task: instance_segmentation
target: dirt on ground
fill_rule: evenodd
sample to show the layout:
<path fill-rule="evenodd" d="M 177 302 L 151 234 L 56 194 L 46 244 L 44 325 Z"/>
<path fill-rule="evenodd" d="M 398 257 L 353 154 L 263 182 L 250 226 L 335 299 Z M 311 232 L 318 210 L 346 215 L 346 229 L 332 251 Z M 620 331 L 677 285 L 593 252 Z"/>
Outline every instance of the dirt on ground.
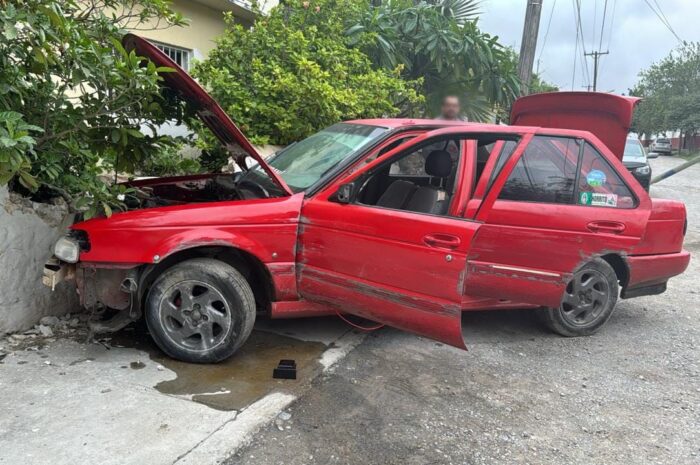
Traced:
<path fill-rule="evenodd" d="M 390 329 L 374 332 L 330 373 L 318 378 L 307 394 L 258 435 L 253 443 L 228 460 L 228 464 L 266 465 L 277 464 L 534 464 L 700 464 L 700 318 L 698 313 L 700 268 L 697 258 L 700 251 L 700 167 L 696 166 L 651 188 L 653 196 L 685 200 L 690 223 L 685 247 L 694 254 L 687 273 L 671 280 L 666 294 L 621 301 L 608 324 L 594 337 L 564 338 L 548 333 L 529 311 L 474 312 L 463 315 L 463 330 L 469 353 Z M 655 174 L 679 164 L 682 160 L 664 157 L 651 161 Z"/>

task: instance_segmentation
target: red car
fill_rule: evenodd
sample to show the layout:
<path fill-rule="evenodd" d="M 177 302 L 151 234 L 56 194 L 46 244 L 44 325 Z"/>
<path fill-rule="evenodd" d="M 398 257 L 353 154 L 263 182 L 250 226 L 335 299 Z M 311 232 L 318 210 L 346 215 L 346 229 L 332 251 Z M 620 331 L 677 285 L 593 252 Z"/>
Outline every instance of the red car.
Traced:
<path fill-rule="evenodd" d="M 353 314 L 462 348 L 461 311 L 536 307 L 550 328 L 564 336 L 592 335 L 609 319 L 618 299 L 663 293 L 669 278 L 685 271 L 690 255 L 682 247 L 687 224 L 685 206 L 679 201 L 652 199 L 621 162 L 635 99 L 596 93 L 554 93 L 521 98 L 513 107 L 511 126 L 402 119 L 355 120 L 336 124 L 263 160 L 227 115 L 183 70 L 163 75 L 164 83 L 194 107 L 205 124 L 236 156 L 242 171 L 234 174 L 212 174 L 131 182 L 139 194 L 126 199 L 132 210 L 74 224 L 68 236 L 56 244 L 55 255 L 61 260 L 46 273 L 45 281 L 53 284 L 66 273 L 75 276 L 83 305 L 114 310 L 115 318 L 99 324 L 98 330 L 115 330 L 144 314 L 151 334 L 161 349 L 172 357 L 191 362 L 216 362 L 231 356 L 248 338 L 256 317 L 290 318 L 341 313 Z M 178 67 L 151 44 L 135 36 L 126 36 L 125 45 L 162 66 Z M 247 169 L 245 157 L 256 159 L 257 165 Z"/>

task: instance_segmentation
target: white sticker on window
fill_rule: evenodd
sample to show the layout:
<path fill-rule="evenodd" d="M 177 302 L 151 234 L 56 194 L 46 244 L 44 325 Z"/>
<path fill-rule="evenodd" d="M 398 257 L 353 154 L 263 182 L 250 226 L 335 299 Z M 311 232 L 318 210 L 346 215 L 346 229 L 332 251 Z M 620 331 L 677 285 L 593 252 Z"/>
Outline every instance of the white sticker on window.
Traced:
<path fill-rule="evenodd" d="M 600 206 L 617 207 L 617 194 L 594 193 L 590 193 L 591 197 L 590 205 L 595 206 Z"/>

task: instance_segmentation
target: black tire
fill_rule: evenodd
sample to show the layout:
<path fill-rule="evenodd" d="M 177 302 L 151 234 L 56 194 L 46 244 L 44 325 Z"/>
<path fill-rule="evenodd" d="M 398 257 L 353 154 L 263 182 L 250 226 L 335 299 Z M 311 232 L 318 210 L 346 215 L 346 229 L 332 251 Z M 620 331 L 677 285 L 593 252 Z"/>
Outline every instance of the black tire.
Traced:
<path fill-rule="evenodd" d="M 574 273 L 565 290 L 562 300 L 562 304 L 557 308 L 543 308 L 538 311 L 540 319 L 554 332 L 565 337 L 589 336 L 595 333 L 608 321 L 615 307 L 619 293 L 618 279 L 612 267 L 604 260 L 600 258 L 595 258 L 582 266 Z"/>
<path fill-rule="evenodd" d="M 158 347 L 170 357 L 190 363 L 215 363 L 225 360 L 235 353 L 249 337 L 255 321 L 256 309 L 254 295 L 246 279 L 234 268 L 218 260 L 206 258 L 197 258 L 182 262 L 164 271 L 155 281 L 149 291 L 145 304 L 145 319 L 150 332 Z"/>

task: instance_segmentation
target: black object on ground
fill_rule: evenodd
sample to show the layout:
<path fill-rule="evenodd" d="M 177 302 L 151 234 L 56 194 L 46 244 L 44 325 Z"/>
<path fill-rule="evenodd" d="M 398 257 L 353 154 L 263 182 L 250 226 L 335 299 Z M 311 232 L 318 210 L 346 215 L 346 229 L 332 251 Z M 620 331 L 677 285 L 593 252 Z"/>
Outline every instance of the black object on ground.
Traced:
<path fill-rule="evenodd" d="M 295 360 L 283 359 L 279 363 L 277 367 L 273 371 L 273 378 L 278 379 L 296 379 L 296 364 Z"/>

